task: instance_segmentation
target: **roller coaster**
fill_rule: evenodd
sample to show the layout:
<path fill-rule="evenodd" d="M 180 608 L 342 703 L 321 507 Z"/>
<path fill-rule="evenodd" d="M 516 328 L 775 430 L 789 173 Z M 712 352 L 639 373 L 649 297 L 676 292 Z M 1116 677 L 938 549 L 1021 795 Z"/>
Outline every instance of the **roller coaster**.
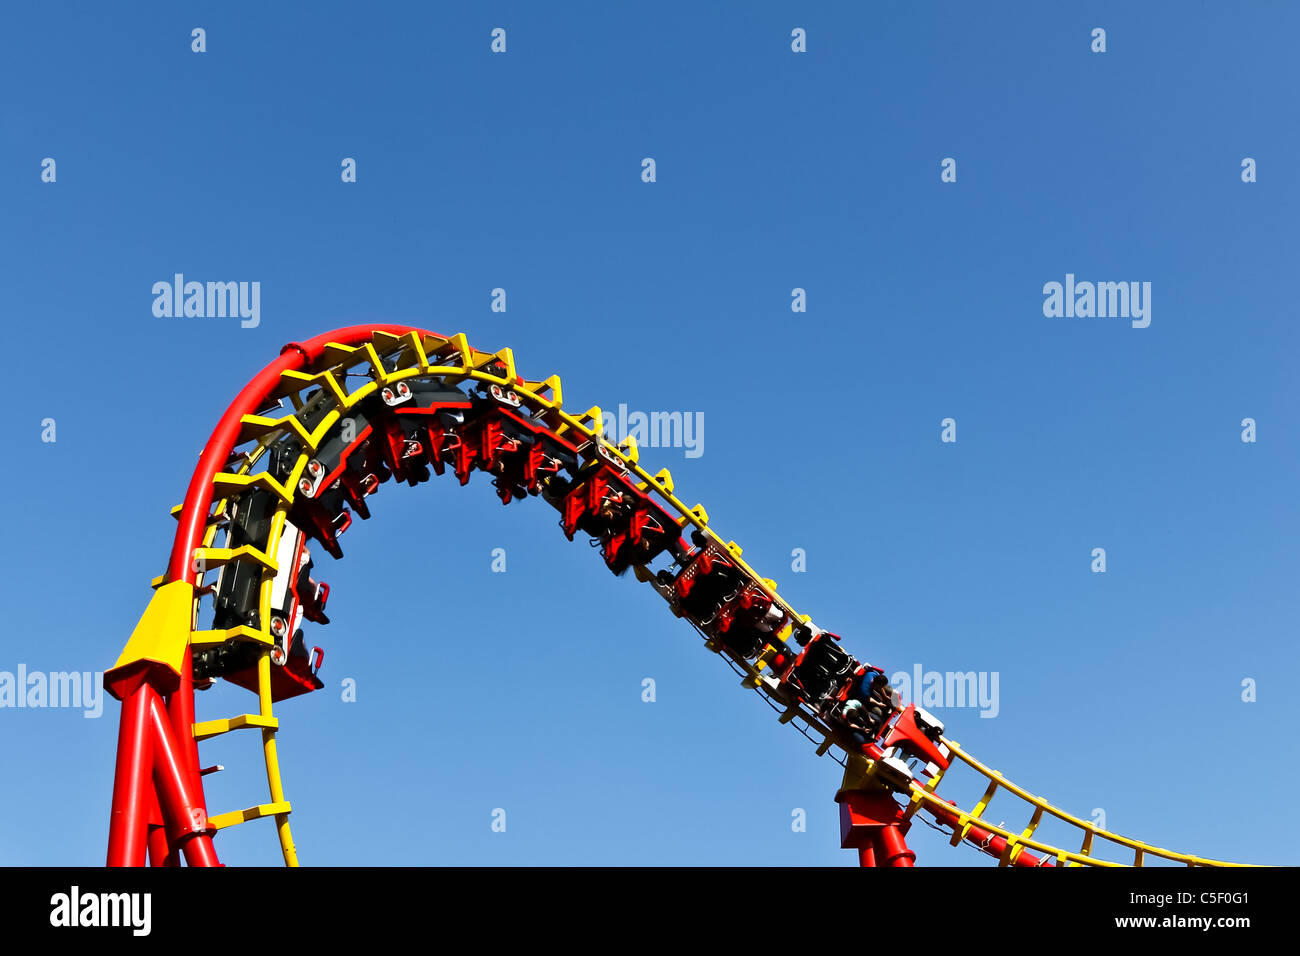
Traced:
<path fill-rule="evenodd" d="M 273 817 L 285 864 L 298 865 L 277 753 L 275 704 L 322 688 L 323 649 L 309 644 L 301 624 L 325 625 L 329 586 L 316 580 L 308 543 L 340 559 L 339 539 L 356 517 L 370 518 L 367 499 L 389 480 L 415 486 L 449 470 L 463 486 L 476 471 L 487 473 L 504 505 L 538 496 L 558 512 L 565 537 L 588 536 L 613 574 L 627 573 L 657 592 L 779 717 L 844 766 L 839 804 L 842 847 L 854 850 L 861 866 L 913 866 L 905 835 L 917 817 L 1007 866 L 1236 865 L 1161 849 L 1078 818 L 1018 786 L 946 737 L 942 722 L 915 704 L 903 706 L 881 668 L 850 655 L 837 634 L 819 628 L 742 559 L 742 548 L 714 532 L 704 506 L 683 504 L 669 471 L 646 472 L 633 437 L 610 441 L 600 407 L 573 414 L 565 408 L 559 376 L 530 381 L 518 374 L 510 348 L 491 353 L 473 349 L 462 333 L 449 337 L 404 326 L 363 324 L 289 345 L 238 394 L 207 441 L 182 502 L 171 511 L 179 523 L 165 573 L 153 580 L 153 597 L 103 683 L 122 704 L 107 854 L 108 866 L 219 866 L 215 837 L 227 827 Z M 269 802 L 209 816 L 203 783 L 198 744 L 241 729 L 259 733 Z M 194 695 L 220 678 L 256 693 L 256 712 L 197 722 Z M 974 774 L 984 793 L 969 811 L 939 795 L 939 786 L 955 769 Z M 1077 849 L 1060 848 L 1034 836 L 1047 817 L 1078 831 Z M 986 816 L 998 795 L 1013 801 L 1027 819 L 1023 829 L 1009 829 Z"/>

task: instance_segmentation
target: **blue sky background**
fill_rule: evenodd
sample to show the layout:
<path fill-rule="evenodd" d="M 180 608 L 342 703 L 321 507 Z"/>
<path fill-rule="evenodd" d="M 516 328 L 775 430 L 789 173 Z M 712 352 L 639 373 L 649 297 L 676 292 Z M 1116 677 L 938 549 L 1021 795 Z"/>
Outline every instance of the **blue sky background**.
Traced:
<path fill-rule="evenodd" d="M 235 392 L 287 342 L 370 319 L 467 334 L 480 349 L 512 346 L 525 376 L 562 375 L 568 403 L 704 413 L 704 456 L 647 448 L 642 463 L 672 469 L 678 487 L 794 604 L 884 669 L 997 671 L 1001 712 L 943 709 L 950 735 L 1014 780 L 1084 817 L 1101 807 L 1112 830 L 1219 859 L 1297 863 L 1300 841 L 1279 812 L 1297 791 L 1292 722 L 1297 663 L 1296 182 L 1294 4 L 925 4 L 326 4 L 270 10 L 257 3 L 8 5 L 0 35 L 0 250 L 7 374 L 0 670 L 103 670 L 117 658 L 167 557 L 179 502 L 203 441 Z M 283 705 L 280 754 L 304 864 L 854 864 L 837 843 L 837 766 L 774 717 L 647 587 L 612 577 L 583 541 L 568 545 L 541 501 L 501 508 L 481 474 L 462 490 L 449 477 L 411 490 L 387 485 L 343 541 L 346 562 L 319 559 L 334 623 L 308 633 L 326 648 L 325 691 Z M 111 700 L 98 721 L 71 710 L 0 709 L 0 864 L 102 863 L 119 707 Z M 178 271 L 193 279 L 261 281 L 261 324 L 153 317 L 151 286 Z M 1152 282 L 1152 323 L 1043 317 L 1041 287 L 1065 277 Z M 256 737 L 234 735 L 202 747 L 212 813 L 267 800 Z M 217 849 L 229 863 L 279 863 L 272 825 L 264 820 L 221 833 Z M 910 839 L 922 865 L 980 865 L 979 854 L 916 826 Z M 254 697 L 229 686 L 198 698 L 201 719 L 253 710 Z M 940 791 L 969 806 L 978 795 L 973 775 L 955 771 Z M 957 419 L 958 443 L 940 443 L 940 419 Z M 341 158 L 357 159 L 358 183 L 340 183 Z M 508 573 L 490 573 L 491 548 L 506 548 Z M 1258 160 L 1258 183 L 1240 181 L 1242 157 Z M 940 183 L 942 158 L 958 160 L 958 182 Z M 790 52 L 792 28 L 807 29 L 808 53 Z M 807 289 L 808 313 L 790 312 L 792 288 Z M 496 26 L 508 30 L 507 54 L 488 51 Z M 190 52 L 192 27 L 207 29 L 207 53 Z M 489 311 L 492 288 L 507 289 L 508 312 Z M 57 183 L 40 182 L 42 158 L 57 159 Z M 1240 441 L 1242 418 L 1258 421 L 1258 443 Z M 1090 572 L 1092 548 L 1107 549 L 1107 573 Z M 1107 53 L 1089 51 L 1095 26 L 1107 29 Z M 807 573 L 791 573 L 791 549 L 806 549 Z M 57 443 L 41 443 L 44 417 L 57 420 Z M 639 178 L 645 156 L 657 159 L 657 183 Z M 657 702 L 641 702 L 642 678 L 657 680 Z M 792 809 L 807 810 L 807 833 L 791 832 Z M 357 702 L 339 700 L 344 677 L 357 680 Z M 1257 702 L 1241 702 L 1243 679 L 1258 681 Z M 507 810 L 505 834 L 489 829 L 495 807 Z"/>

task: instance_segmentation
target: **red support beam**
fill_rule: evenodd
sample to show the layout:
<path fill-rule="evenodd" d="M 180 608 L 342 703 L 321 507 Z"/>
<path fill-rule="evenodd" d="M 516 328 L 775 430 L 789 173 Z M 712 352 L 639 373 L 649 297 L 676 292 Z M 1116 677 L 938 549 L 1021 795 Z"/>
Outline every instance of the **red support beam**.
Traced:
<path fill-rule="evenodd" d="M 161 700 L 151 688 L 142 688 L 148 695 L 149 717 L 154 749 L 153 778 L 166 827 L 170 846 L 182 852 L 189 866 L 220 866 L 211 839 L 212 831 L 203 805 L 202 790 L 197 784 L 197 769 L 192 780 L 185 756 L 186 747 L 177 740 Z"/>
<path fill-rule="evenodd" d="M 892 792 L 884 789 L 868 790 L 846 790 L 836 794 L 836 800 L 840 805 L 842 847 L 856 849 L 859 855 L 859 865 L 863 867 L 884 866 L 914 866 L 915 854 L 907 847 L 904 837 L 911 824 Z"/>
<path fill-rule="evenodd" d="M 179 857 L 172 849 L 168 839 L 160 805 L 157 799 L 156 790 L 151 790 L 151 804 L 148 825 L 148 854 L 150 867 L 175 867 L 180 865 Z"/>
<path fill-rule="evenodd" d="M 915 853 L 908 848 L 903 837 L 902 829 L 899 824 L 895 823 L 879 827 L 874 835 L 876 866 L 907 867 L 914 867 Z"/>
<path fill-rule="evenodd" d="M 192 733 L 195 718 L 192 653 L 191 648 L 187 646 L 182 659 L 182 672 L 178 688 L 168 696 L 166 710 L 169 727 L 179 745 L 180 771 L 193 795 L 193 809 L 202 813 L 206 822 L 206 807 L 201 779 L 197 745 Z M 170 844 L 172 856 L 178 855 L 181 848 L 173 838 Z"/>
<path fill-rule="evenodd" d="M 152 745 L 150 731 L 149 695 L 153 689 L 142 683 L 124 698 L 121 713 L 107 857 L 107 866 L 144 866 L 149 810 L 154 799 L 151 781 L 152 761 Z"/>

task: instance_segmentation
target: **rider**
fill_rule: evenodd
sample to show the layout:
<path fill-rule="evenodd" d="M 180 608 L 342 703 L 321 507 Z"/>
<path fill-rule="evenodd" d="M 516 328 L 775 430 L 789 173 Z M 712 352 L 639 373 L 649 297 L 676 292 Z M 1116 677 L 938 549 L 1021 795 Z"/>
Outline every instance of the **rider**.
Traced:
<path fill-rule="evenodd" d="M 872 719 L 867 709 L 860 700 L 850 697 L 841 705 L 840 716 L 849 731 L 852 740 L 858 748 L 862 748 L 875 736 L 872 731 Z"/>
<path fill-rule="evenodd" d="M 857 740 L 858 733 L 874 740 L 893 708 L 892 692 L 886 676 L 879 671 L 869 670 L 853 683 L 847 698 L 840 713 L 859 744 L 866 742 Z"/>

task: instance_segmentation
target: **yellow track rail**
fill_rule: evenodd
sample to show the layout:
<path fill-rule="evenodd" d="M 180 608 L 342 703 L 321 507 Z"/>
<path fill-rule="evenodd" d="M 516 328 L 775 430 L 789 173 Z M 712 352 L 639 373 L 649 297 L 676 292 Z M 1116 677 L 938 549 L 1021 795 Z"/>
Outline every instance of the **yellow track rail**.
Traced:
<path fill-rule="evenodd" d="M 913 784 L 908 815 L 923 807 L 958 815 L 960 823 L 951 840 L 954 846 L 964 839 L 973 825 L 1008 839 L 1008 848 L 999 865 L 1008 865 L 1026 848 L 1054 857 L 1060 866 L 1120 866 L 1127 865 L 1093 857 L 1095 838 L 1100 839 L 1133 852 L 1132 866 L 1143 866 L 1148 856 L 1190 866 L 1228 867 L 1249 865 L 1213 860 L 1168 850 L 1108 831 L 1069 813 L 1016 785 L 969 754 L 956 742 L 945 738 L 943 742 L 949 753 L 987 779 L 989 784 L 974 811 L 968 814 L 933 795 L 942 773 L 936 774 L 926 786 Z M 1001 789 L 1030 805 L 1034 811 L 1026 829 L 1018 834 L 991 823 L 981 816 L 995 795 Z M 1083 831 L 1082 843 L 1079 851 L 1068 851 L 1032 839 L 1045 813 Z"/>

